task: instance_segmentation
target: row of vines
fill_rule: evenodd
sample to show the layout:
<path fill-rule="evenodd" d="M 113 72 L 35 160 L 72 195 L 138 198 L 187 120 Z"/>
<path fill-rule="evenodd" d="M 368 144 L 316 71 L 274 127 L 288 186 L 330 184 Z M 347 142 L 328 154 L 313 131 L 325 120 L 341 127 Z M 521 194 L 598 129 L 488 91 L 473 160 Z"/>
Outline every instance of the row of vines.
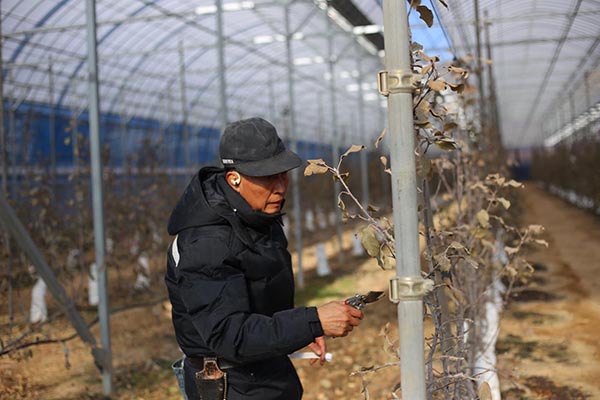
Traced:
<path fill-rule="evenodd" d="M 550 149 L 540 149 L 534 152 L 532 158 L 532 178 L 543 183 L 547 189 L 559 195 L 574 204 L 580 207 L 600 214 L 600 176 L 595 172 L 600 171 L 600 140 L 590 137 L 563 142 Z"/>
<path fill-rule="evenodd" d="M 441 62 L 438 56 L 428 55 L 420 44 L 413 42 L 411 47 L 415 94 L 413 100 L 417 170 L 420 228 L 419 235 L 424 239 L 425 247 L 421 260 L 423 277 L 428 281 L 431 290 L 424 300 L 424 317 L 435 327 L 425 342 L 427 398 L 432 399 L 499 399 L 500 393 L 495 361 L 495 350 L 500 314 L 513 286 L 527 281 L 534 270 L 522 255 L 527 246 L 548 246 L 539 236 L 544 231 L 540 225 L 519 226 L 517 206 L 521 183 L 508 178 L 497 128 L 491 119 L 478 119 L 482 111 L 476 107 L 479 94 L 471 79 L 473 73 L 483 73 L 474 57 L 469 55 L 451 62 Z M 362 221 L 358 234 L 369 255 L 376 258 L 381 269 L 395 268 L 395 254 L 393 221 L 377 212 L 377 208 L 360 202 L 347 180 L 348 175 L 343 166 L 345 158 L 364 149 L 364 145 L 354 145 L 333 165 L 321 159 L 310 160 L 304 175 L 330 174 L 343 185 L 339 197 L 339 205 L 346 219 Z M 400 366 L 398 361 L 363 368 L 353 373 L 363 378 L 363 396 L 370 400 L 368 375 L 386 368 Z M 384 329 L 384 347 L 392 357 L 399 358 L 399 347 L 390 329 Z M 412 10 L 419 12 L 421 18 L 431 26 L 433 15 L 430 9 L 418 1 L 409 1 Z M 393 398 L 402 398 L 402 386 L 395 381 L 388 390 Z M 380 168 L 390 173 L 388 160 L 382 156 Z M 373 146 L 380 147 L 385 131 Z"/>

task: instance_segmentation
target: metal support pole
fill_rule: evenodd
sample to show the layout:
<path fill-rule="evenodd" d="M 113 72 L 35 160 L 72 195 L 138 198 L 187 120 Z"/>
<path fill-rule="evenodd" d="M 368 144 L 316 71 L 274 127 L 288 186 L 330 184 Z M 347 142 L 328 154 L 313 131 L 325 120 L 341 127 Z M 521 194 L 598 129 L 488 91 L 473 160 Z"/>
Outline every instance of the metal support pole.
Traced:
<path fill-rule="evenodd" d="M 588 114 L 588 118 L 590 115 L 591 103 L 590 88 L 590 84 L 589 80 L 590 70 L 584 72 L 584 78 L 585 97 L 586 101 L 586 111 Z M 589 138 L 590 136 L 591 138 L 592 130 L 591 125 L 592 125 L 590 120 L 589 117 L 586 125 L 587 127 L 586 132 Z"/>
<path fill-rule="evenodd" d="M 121 159 L 121 163 L 123 170 L 123 176 L 127 175 L 126 174 L 126 169 L 127 165 L 126 160 L 128 152 L 127 143 L 128 143 L 127 138 L 127 122 L 124 115 L 120 113 L 119 117 L 120 125 L 120 137 Z"/>
<path fill-rule="evenodd" d="M 487 67 L 488 76 L 488 80 L 490 108 L 489 116 L 490 116 L 491 127 L 493 127 L 495 140 L 499 145 L 501 142 L 500 137 L 500 131 L 496 92 L 495 81 L 493 71 L 493 63 L 489 63 Z M 484 10 L 484 19 L 486 47 L 486 58 L 493 61 L 493 57 L 491 49 L 490 30 L 490 24 L 488 21 L 488 11 Z"/>
<path fill-rule="evenodd" d="M 18 154 L 17 137 L 15 129 L 15 107 L 13 103 L 15 99 L 12 87 L 9 93 L 9 100 L 8 104 L 9 112 L 9 129 L 10 151 L 9 151 L 11 167 L 11 181 L 10 192 L 13 199 L 16 199 L 18 180 L 17 158 Z M 9 66 L 8 74 L 9 80 L 14 87 L 14 81 L 12 78 L 12 68 Z"/>
<path fill-rule="evenodd" d="M 8 144 L 5 126 L 5 114 L 4 91 L 4 76 L 3 51 L 2 22 L 0 17 L 0 139 L 1 153 L 0 155 L 1 159 L 2 189 L 4 193 L 8 194 L 8 157 L 7 144 Z"/>
<path fill-rule="evenodd" d="M 291 44 L 292 34 L 290 23 L 290 2 L 284 6 L 285 17 L 286 39 L 287 70 L 288 74 L 289 116 L 289 137 L 291 150 L 297 153 L 297 132 L 295 112 L 294 79 L 294 68 Z M 304 287 L 304 279 L 302 259 L 303 246 L 302 239 L 302 216 L 299 180 L 299 170 L 295 168 L 292 172 L 292 178 L 293 198 L 294 206 L 295 234 L 297 250 L 297 266 L 298 268 L 297 281 L 299 287 Z"/>
<path fill-rule="evenodd" d="M 161 118 L 161 124 L 160 122 L 161 130 L 161 137 L 163 149 L 165 149 L 165 153 L 163 161 L 162 169 L 167 176 L 171 175 L 167 171 L 170 165 L 171 153 L 169 150 L 169 128 L 171 125 L 170 117 L 165 120 L 164 115 Z M 167 110 L 169 109 L 169 105 L 168 98 L 169 94 L 165 92 L 165 95 L 161 97 L 163 103 L 163 107 Z"/>
<path fill-rule="evenodd" d="M 365 114 L 363 86 L 363 76 L 360 49 L 360 45 L 355 40 L 354 44 L 355 48 L 358 76 L 357 75 L 358 93 L 358 136 L 361 140 L 366 137 L 365 126 Z M 368 164 L 368 149 L 365 149 L 360 152 L 360 165 L 361 177 L 362 195 L 361 200 L 364 206 L 369 205 L 369 187 Z"/>
<path fill-rule="evenodd" d="M 391 299 L 398 302 L 398 318 L 399 328 L 402 398 L 413 400 L 425 400 L 425 385 L 423 305 L 424 288 L 420 265 L 418 233 L 417 190 L 415 163 L 415 136 L 413 124 L 413 113 L 412 86 L 409 78 L 400 80 L 398 90 L 390 91 L 388 98 L 388 113 L 391 154 L 393 210 L 397 277 L 391 281 L 390 294 Z M 393 72 L 408 77 L 412 76 L 410 63 L 408 25 L 406 1 L 383 1 L 384 24 L 385 66 L 387 72 Z M 391 78 L 388 84 L 394 84 Z"/>
<path fill-rule="evenodd" d="M 221 132 L 223 132 L 229 120 L 228 114 L 227 93 L 226 76 L 225 53 L 224 22 L 223 24 L 223 4 L 222 0 L 214 0 L 217 8 L 216 16 L 217 20 L 217 37 L 218 59 L 219 71 L 220 93 L 221 110 L 220 114 L 221 118 Z"/>
<path fill-rule="evenodd" d="M 105 244 L 103 210 L 102 181 L 102 170 L 100 148 L 99 99 L 97 53 L 95 0 L 86 0 L 87 51 L 88 55 L 88 83 L 90 148 L 91 162 L 92 196 L 93 206 L 96 264 L 98 268 L 98 285 L 99 299 L 98 310 L 100 325 L 102 349 L 105 353 L 105 364 L 102 372 L 103 394 L 110 395 L 112 391 L 112 363 L 110 329 L 107 283 L 107 272 L 105 262 Z"/>
<path fill-rule="evenodd" d="M 170 90 L 167 94 L 167 109 L 168 117 L 167 130 L 165 144 L 165 148 L 166 170 L 168 171 L 169 169 L 174 167 L 174 161 L 173 161 L 176 157 L 174 152 L 175 146 L 173 127 L 173 101 Z M 172 145 L 174 149 L 170 149 L 169 145 Z M 169 178 L 173 176 L 173 174 L 168 174 Z"/>
<path fill-rule="evenodd" d="M 323 100 L 324 94 L 323 92 L 317 92 L 317 97 L 318 97 L 317 101 L 318 107 L 317 114 L 318 112 L 318 136 L 316 137 L 322 137 L 324 130 L 324 104 Z"/>
<path fill-rule="evenodd" d="M 276 112 L 275 94 L 274 85 L 274 80 L 272 72 L 269 73 L 268 84 L 269 106 L 269 117 L 272 123 L 277 126 L 278 124 Z"/>
<path fill-rule="evenodd" d="M 480 128 L 483 141 L 486 145 L 486 150 L 491 150 L 488 146 L 492 144 L 488 136 L 484 137 L 482 136 L 487 134 L 485 131 L 485 117 L 485 97 L 483 81 L 482 52 L 480 29 L 479 6 L 479 0 L 474 0 L 475 27 L 476 39 L 477 74 L 478 78 L 479 104 Z"/>
<path fill-rule="evenodd" d="M 71 134 L 72 152 L 72 159 L 75 175 L 75 177 L 78 181 L 79 177 L 80 167 L 79 163 L 80 159 L 79 138 L 78 128 L 79 116 L 79 111 L 73 111 L 71 120 L 72 126 Z"/>
<path fill-rule="evenodd" d="M 328 61 L 330 80 L 329 84 L 330 94 L 331 118 L 332 148 L 332 161 L 333 165 L 337 165 L 340 156 L 339 151 L 340 141 L 337 123 L 337 114 L 335 78 L 335 64 L 336 60 L 334 54 L 333 46 L 334 34 L 332 22 L 328 14 L 329 10 L 331 6 L 328 1 L 325 15 L 327 22 L 328 44 Z M 337 180 L 334 184 L 334 210 L 336 213 L 336 219 L 338 243 L 338 260 L 340 264 L 344 262 L 343 245 L 343 236 L 341 214 L 341 210 L 338 209 L 338 196 L 341 185 Z"/>
<path fill-rule="evenodd" d="M 575 110 L 574 95 L 574 91 L 570 93 L 569 100 L 569 107 L 570 113 L 569 120 L 570 118 L 569 124 L 575 128 L 575 123 L 574 125 L 575 117 Z M 573 132 L 569 139 L 573 143 L 574 143 L 576 139 L 577 133 L 574 129 Z"/>
<path fill-rule="evenodd" d="M 185 167 L 189 168 L 191 163 L 190 156 L 190 142 L 188 124 L 188 112 L 186 90 L 185 60 L 183 41 L 179 41 L 179 53 L 180 91 L 181 101 L 182 123 L 182 132 L 184 144 L 184 157 Z"/>
<path fill-rule="evenodd" d="M 49 139 L 50 153 L 51 175 L 53 196 L 56 189 L 57 168 L 56 161 L 56 143 L 55 120 L 54 86 L 54 77 L 52 60 L 49 60 L 48 71 L 49 94 L 48 98 L 49 102 L 48 104 L 49 108 Z"/>

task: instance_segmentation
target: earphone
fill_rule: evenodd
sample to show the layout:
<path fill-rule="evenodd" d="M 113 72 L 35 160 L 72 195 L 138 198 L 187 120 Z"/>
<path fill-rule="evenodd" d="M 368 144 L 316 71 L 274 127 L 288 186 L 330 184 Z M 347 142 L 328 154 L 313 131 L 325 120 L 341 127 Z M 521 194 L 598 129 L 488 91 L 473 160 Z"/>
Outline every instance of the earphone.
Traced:
<path fill-rule="evenodd" d="M 238 186 L 240 183 L 240 177 L 238 174 L 235 178 L 230 180 L 231 184 L 235 186 Z"/>

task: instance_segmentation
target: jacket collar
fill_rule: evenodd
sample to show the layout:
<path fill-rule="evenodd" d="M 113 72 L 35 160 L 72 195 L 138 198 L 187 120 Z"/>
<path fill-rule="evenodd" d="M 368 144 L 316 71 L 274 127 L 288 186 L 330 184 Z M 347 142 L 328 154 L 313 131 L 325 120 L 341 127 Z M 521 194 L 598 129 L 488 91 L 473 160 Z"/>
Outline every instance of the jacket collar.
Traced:
<path fill-rule="evenodd" d="M 273 223 L 281 223 L 283 213 L 268 214 L 257 210 L 253 210 L 246 200 L 236 191 L 232 189 L 226 181 L 224 175 L 217 178 L 217 184 L 231 207 L 233 212 L 237 214 L 244 224 L 257 231 L 264 233 L 268 233 L 270 230 Z"/>

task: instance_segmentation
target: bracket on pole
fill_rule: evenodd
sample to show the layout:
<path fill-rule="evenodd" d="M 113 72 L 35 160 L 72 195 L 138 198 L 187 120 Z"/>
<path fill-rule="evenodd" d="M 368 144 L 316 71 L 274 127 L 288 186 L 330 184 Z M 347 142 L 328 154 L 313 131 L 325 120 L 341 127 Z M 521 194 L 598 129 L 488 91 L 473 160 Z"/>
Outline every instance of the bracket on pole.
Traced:
<path fill-rule="evenodd" d="M 378 74 L 378 89 L 380 94 L 387 97 L 392 93 L 412 93 L 415 89 L 414 83 L 415 81 L 415 75 L 411 71 L 398 69 L 399 70 L 387 71 L 380 71 Z"/>
<path fill-rule="evenodd" d="M 390 279 L 389 288 L 389 297 L 391 302 L 397 303 L 403 300 L 421 300 L 433 287 L 433 281 L 429 279 L 424 279 L 419 276 L 414 277 L 397 277 Z"/>

